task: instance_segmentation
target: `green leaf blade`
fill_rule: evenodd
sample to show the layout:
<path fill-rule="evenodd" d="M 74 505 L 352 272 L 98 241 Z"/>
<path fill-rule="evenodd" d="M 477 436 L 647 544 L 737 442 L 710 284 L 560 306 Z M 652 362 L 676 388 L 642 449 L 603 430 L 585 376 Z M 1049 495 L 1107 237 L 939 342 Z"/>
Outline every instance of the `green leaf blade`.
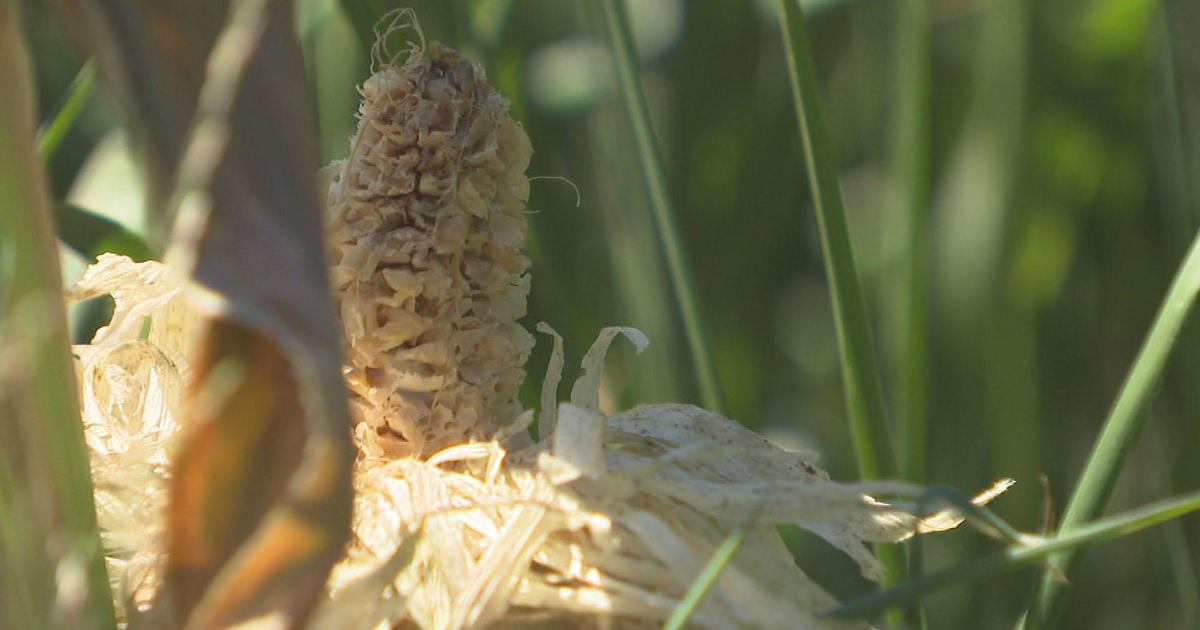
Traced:
<path fill-rule="evenodd" d="M 0 0 L 0 81 L 6 92 L 0 100 L 0 347 L 4 347 L 0 369 L 0 424 L 7 438 L 0 445 L 0 585 L 0 619 L 16 628 L 74 627 L 96 629 L 115 627 L 115 619 L 97 524 L 88 461 L 78 409 L 74 367 L 70 356 L 62 287 L 47 190 L 35 144 L 32 71 L 14 2 Z M 79 577 L 75 590 L 64 591 L 61 576 Z"/>
<path fill-rule="evenodd" d="M 725 403 L 709 347 L 706 329 L 676 221 L 662 161 L 651 124 L 649 112 L 637 74 L 637 59 L 624 0 L 605 0 L 604 9 L 624 102 L 631 124 L 659 241 L 666 259 L 668 274 L 683 324 L 685 337 L 692 357 L 696 379 L 703 407 L 724 414 Z"/>
<path fill-rule="evenodd" d="M 1065 534 L 1079 527 L 1081 523 L 1096 517 L 1104 508 L 1111 495 L 1126 459 L 1145 423 L 1147 410 L 1153 398 L 1172 350 L 1189 313 L 1200 292 L 1200 233 L 1197 233 L 1169 288 L 1152 325 L 1130 369 L 1088 458 L 1065 509 L 1060 531 Z M 1024 623 L 1025 628 L 1053 628 L 1060 616 L 1065 588 L 1053 573 L 1070 574 L 1078 555 L 1076 550 L 1069 549 L 1048 559 L 1055 571 L 1047 571 L 1041 576 L 1038 593 Z"/>

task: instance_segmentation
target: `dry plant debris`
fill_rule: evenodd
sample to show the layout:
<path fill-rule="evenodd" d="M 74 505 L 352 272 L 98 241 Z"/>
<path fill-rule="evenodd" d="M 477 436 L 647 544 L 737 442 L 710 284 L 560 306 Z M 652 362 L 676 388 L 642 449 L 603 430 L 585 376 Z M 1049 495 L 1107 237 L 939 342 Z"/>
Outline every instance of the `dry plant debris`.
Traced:
<path fill-rule="evenodd" d="M 91 343 L 73 348 L 76 359 L 85 440 L 90 452 L 96 509 L 118 612 L 134 615 L 151 609 L 161 576 L 169 466 L 179 435 L 178 416 L 187 379 L 187 353 L 199 326 L 199 317 L 190 309 L 183 294 L 185 282 L 157 261 L 136 263 L 123 256 L 103 253 L 68 294 L 69 303 L 112 294 L 116 305 L 110 323 L 97 331 Z"/>
<path fill-rule="evenodd" d="M 364 84 L 360 128 L 330 190 L 329 238 L 334 284 L 346 340 L 346 379 L 356 420 L 355 539 L 335 571 L 309 626 L 322 629 L 534 627 L 658 627 L 731 528 L 752 518 L 752 531 L 691 621 L 697 628 L 866 628 L 818 616 L 836 601 L 794 563 L 773 524 L 795 522 L 849 554 L 869 579 L 879 580 L 883 568 L 864 543 L 903 540 L 917 533 L 950 529 L 963 520 L 950 509 L 921 519 L 914 514 L 923 487 L 889 480 L 839 484 L 800 455 L 783 451 L 728 418 L 686 404 L 644 405 L 607 417 L 599 411 L 598 396 L 605 353 L 618 334 L 642 348 L 648 341 L 636 328 L 606 328 L 583 360 L 583 372 L 566 403 L 557 401 L 563 358 L 561 337 L 542 324 L 555 343 L 540 402 L 540 443 L 527 438 L 534 411 L 522 411 L 516 397 L 533 337 L 516 322 L 525 312 L 528 261 L 519 251 L 524 239 L 530 141 L 477 65 L 444 46 L 414 47 L 403 66 L 386 65 Z M 78 352 L 86 428 L 115 597 L 130 617 L 152 607 L 161 553 L 165 490 L 193 321 L 184 283 L 157 262 L 140 263 L 104 255 L 69 295 L 73 300 L 110 292 L 117 301 L 113 322 Z M 975 499 L 982 504 L 1008 487 L 1005 480 Z M 149 317 L 149 338 L 140 336 Z"/>

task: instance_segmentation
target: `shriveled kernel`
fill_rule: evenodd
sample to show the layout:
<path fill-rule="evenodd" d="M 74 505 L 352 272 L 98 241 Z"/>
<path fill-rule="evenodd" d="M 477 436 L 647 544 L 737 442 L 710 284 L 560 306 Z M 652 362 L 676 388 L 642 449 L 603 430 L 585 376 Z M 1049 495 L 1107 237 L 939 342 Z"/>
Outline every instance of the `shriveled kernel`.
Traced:
<path fill-rule="evenodd" d="M 346 380 L 356 400 L 353 406 L 361 448 L 367 457 L 421 456 L 462 441 L 490 438 L 522 412 L 516 397 L 533 339 L 516 321 L 526 312 L 529 260 L 520 253 L 526 234 L 524 207 L 530 188 L 524 172 L 533 151 L 526 133 L 508 114 L 508 103 L 489 85 L 480 66 L 435 42 L 426 54 L 417 49 L 401 67 L 387 67 L 364 82 L 360 121 L 350 154 L 330 190 L 328 235 L 333 280 L 346 342 Z"/>

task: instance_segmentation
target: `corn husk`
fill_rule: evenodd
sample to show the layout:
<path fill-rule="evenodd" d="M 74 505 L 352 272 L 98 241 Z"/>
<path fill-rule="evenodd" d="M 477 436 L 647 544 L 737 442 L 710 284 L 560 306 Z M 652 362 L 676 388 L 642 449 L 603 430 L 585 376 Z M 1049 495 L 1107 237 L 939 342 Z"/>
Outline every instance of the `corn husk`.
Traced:
<path fill-rule="evenodd" d="M 498 442 L 457 444 L 425 460 L 404 458 L 366 469 L 357 479 L 356 544 L 331 578 L 331 609 L 362 584 L 373 584 L 381 602 L 386 591 L 393 603 L 355 628 L 415 622 L 421 628 L 519 627 L 541 621 L 556 627 L 655 627 L 663 622 L 727 533 L 749 517 L 755 526 L 691 622 L 695 628 L 863 628 L 862 624 L 832 621 L 818 616 L 837 602 L 795 565 L 773 525 L 785 521 L 803 526 L 849 554 L 869 579 L 881 579 L 884 568 L 863 543 L 901 541 L 917 534 L 951 529 L 963 521 L 950 509 L 918 519 L 913 510 L 924 488 L 901 482 L 837 483 L 803 457 L 778 448 L 728 418 L 686 404 L 644 405 L 605 418 L 596 408 L 600 369 L 609 341 L 620 331 L 644 341 L 636 330 L 606 329 L 584 361 L 584 374 L 575 385 L 570 401 L 542 413 L 556 416 L 554 432 L 538 444 L 508 453 Z M 399 553 L 409 562 L 384 582 L 376 572 Z M 976 498 L 982 504 L 1009 486 L 1007 480 Z"/>
<path fill-rule="evenodd" d="M 73 347 L 79 379 L 84 435 L 89 450 L 98 521 L 102 534 L 108 571 L 123 618 L 149 610 L 157 593 L 163 552 L 169 464 L 179 437 L 178 414 L 187 376 L 187 353 L 200 321 L 183 300 L 183 282 L 158 261 L 136 263 L 124 256 L 103 253 L 68 293 L 68 303 L 110 294 L 115 299 L 114 313 L 109 324 L 98 329 L 90 343 Z"/>

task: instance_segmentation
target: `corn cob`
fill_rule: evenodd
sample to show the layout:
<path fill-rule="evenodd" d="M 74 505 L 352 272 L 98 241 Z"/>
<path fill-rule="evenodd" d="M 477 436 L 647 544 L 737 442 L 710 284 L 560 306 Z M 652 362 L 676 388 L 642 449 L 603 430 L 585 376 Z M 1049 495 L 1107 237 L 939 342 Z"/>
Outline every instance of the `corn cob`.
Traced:
<path fill-rule="evenodd" d="M 335 296 L 340 310 L 346 347 L 346 380 L 351 390 L 357 440 L 366 457 L 421 456 L 472 438 L 489 439 L 522 411 L 516 399 L 533 337 L 515 321 L 526 313 L 529 260 L 520 253 L 527 227 L 523 212 L 530 186 L 524 173 L 532 152 L 527 134 L 508 114 L 508 103 L 487 83 L 481 67 L 435 41 L 426 55 L 418 47 L 401 67 L 388 67 L 365 81 L 359 123 L 350 154 L 330 188 L 328 238 Z"/>

